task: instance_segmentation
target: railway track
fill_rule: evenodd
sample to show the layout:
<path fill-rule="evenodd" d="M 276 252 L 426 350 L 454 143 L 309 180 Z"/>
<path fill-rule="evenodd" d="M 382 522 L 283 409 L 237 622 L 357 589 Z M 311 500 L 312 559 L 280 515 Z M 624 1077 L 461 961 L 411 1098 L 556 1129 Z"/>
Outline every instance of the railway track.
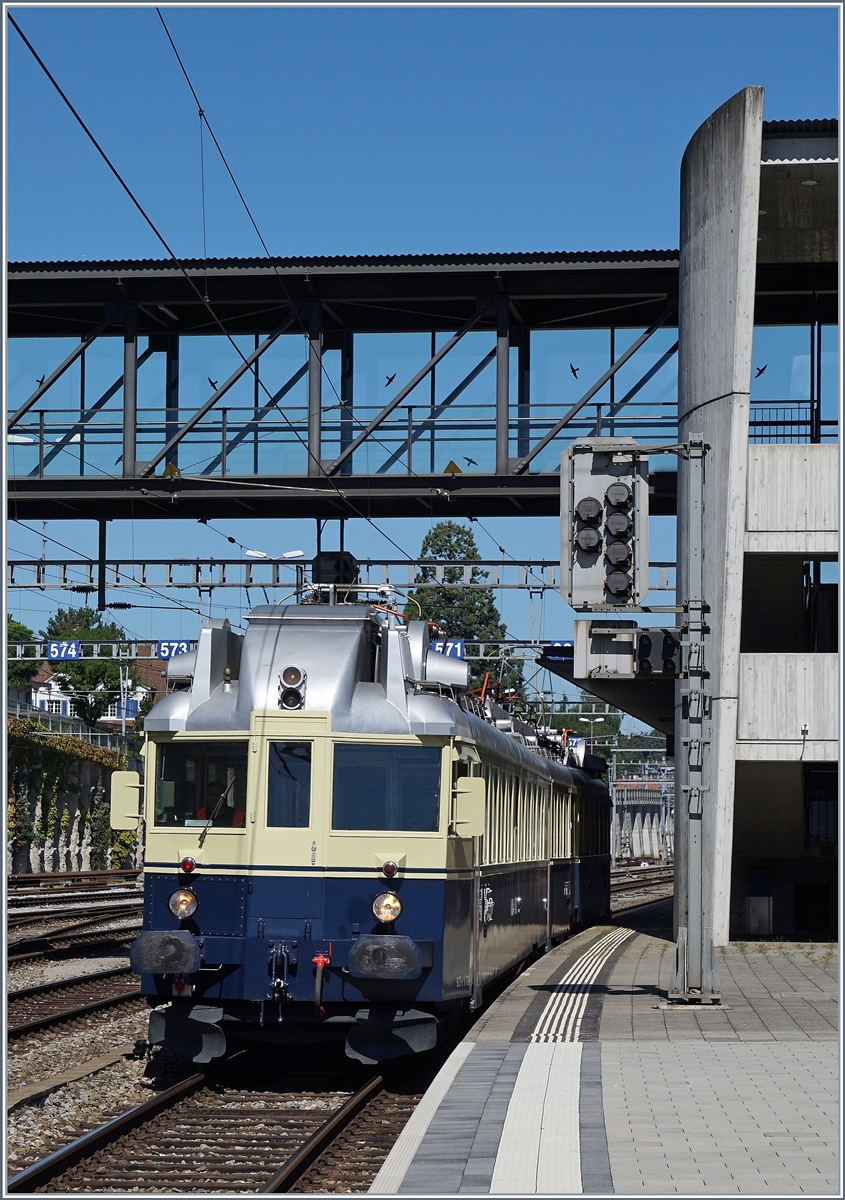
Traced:
<path fill-rule="evenodd" d="M 7 1039 L 14 1039 L 107 1008 L 140 998 L 140 985 L 130 968 L 126 966 L 10 991 L 7 995 Z"/>
<path fill-rule="evenodd" d="M 633 868 L 624 872 L 614 871 L 611 875 L 611 895 L 632 890 L 638 890 L 644 887 L 654 887 L 663 886 L 674 881 L 674 867 L 661 868 Z"/>
<path fill-rule="evenodd" d="M 47 959 L 54 960 L 80 956 L 80 952 L 93 953 L 113 950 L 116 945 L 127 945 L 138 935 L 141 925 L 140 919 L 131 925 L 112 929 L 98 929 L 62 935 L 56 938 L 43 936 L 23 939 L 11 946 L 7 958 L 8 967 Z"/>
<path fill-rule="evenodd" d="M 65 890 L 71 890 L 83 888 L 106 888 L 139 879 L 142 873 L 140 869 L 95 870 L 72 872 L 57 872 L 12 874 L 7 876 L 8 891 L 10 895 L 21 893 L 36 894 L 40 888 L 61 888 Z"/>
<path fill-rule="evenodd" d="M 7 918 L 7 928 L 15 928 L 53 923 L 75 917 L 81 917 L 86 914 L 85 919 L 65 928 L 77 928 L 85 924 L 89 925 L 119 915 L 138 912 L 143 907 L 143 897 L 140 893 L 135 896 L 107 904 L 97 905 L 81 905 L 75 908 L 51 908 L 47 906 L 37 910 L 29 909 L 25 912 L 11 912 Z"/>
<path fill-rule="evenodd" d="M 8 1193 L 53 1191 L 111 1193 L 133 1191 L 178 1193 L 325 1191 L 365 1192 L 424 1090 L 412 1092 L 377 1075 L 355 1088 L 348 1074 L 288 1081 L 287 1090 L 256 1084 L 248 1075 L 219 1071 L 196 1075 L 90 1132 L 8 1180 Z"/>

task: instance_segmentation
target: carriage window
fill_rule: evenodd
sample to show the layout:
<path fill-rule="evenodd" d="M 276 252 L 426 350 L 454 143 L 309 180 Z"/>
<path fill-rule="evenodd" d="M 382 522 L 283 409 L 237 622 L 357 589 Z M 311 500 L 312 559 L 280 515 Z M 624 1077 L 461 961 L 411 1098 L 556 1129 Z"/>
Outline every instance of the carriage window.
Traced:
<path fill-rule="evenodd" d="M 247 745 L 244 740 L 235 742 L 198 743 L 176 742 L 158 745 L 157 752 L 155 826 L 204 826 L 211 820 L 212 826 L 244 827 L 246 804 Z"/>
<path fill-rule="evenodd" d="M 436 747 L 337 744 L 334 753 L 333 828 L 408 831 L 437 831 L 439 824 L 441 750 Z"/>
<path fill-rule="evenodd" d="M 310 802 L 312 743 L 271 742 L 268 785 L 268 806 L 267 825 L 273 827 L 308 827 L 310 819 Z"/>

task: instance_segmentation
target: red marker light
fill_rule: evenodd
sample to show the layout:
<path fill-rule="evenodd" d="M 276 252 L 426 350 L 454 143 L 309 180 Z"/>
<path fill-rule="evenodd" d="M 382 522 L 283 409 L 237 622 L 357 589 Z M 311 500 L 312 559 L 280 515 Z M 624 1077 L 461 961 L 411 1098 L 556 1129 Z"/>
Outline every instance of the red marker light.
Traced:
<path fill-rule="evenodd" d="M 181 860 L 180 865 L 181 868 L 184 872 L 189 873 L 195 869 L 196 863 L 192 857 L 186 857 Z"/>
<path fill-rule="evenodd" d="M 384 862 L 382 869 L 383 876 L 390 878 L 396 875 L 398 868 L 397 864 L 393 861 Z"/>

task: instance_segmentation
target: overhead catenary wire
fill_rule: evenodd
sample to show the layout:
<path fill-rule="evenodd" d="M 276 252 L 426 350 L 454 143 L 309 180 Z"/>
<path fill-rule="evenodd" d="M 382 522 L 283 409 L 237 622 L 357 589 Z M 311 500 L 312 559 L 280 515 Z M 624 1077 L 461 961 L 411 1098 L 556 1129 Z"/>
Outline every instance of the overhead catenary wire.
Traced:
<path fill-rule="evenodd" d="M 204 305 L 215 323 L 229 342 L 243 363 L 247 363 L 247 358 L 214 310 L 209 300 L 202 293 L 164 237 L 123 178 L 11 14 L 7 13 L 9 20 L 40 67 L 133 204 L 195 293 Z M 354 515 L 364 519 L 398 550 L 408 561 L 414 561 L 413 557 L 384 532 L 371 518 L 360 512 L 357 508 L 340 490 L 325 470 L 317 457 L 288 419 L 283 410 L 278 409 L 310 458 L 338 496 Z M 269 400 L 274 400 L 253 363 L 251 364 L 256 380 Z M 291 307 L 295 310 L 285 287 Z M 206 120 L 209 133 L 213 134 Z"/>
<path fill-rule="evenodd" d="M 11 14 L 7 13 L 9 20 L 44 73 L 135 207 L 205 307 L 216 324 L 245 364 L 246 357 L 213 309 L 206 292 L 202 293 L 140 202 L 134 194 Z M 287 300 L 305 332 L 300 315 L 296 309 L 262 235 L 208 120 L 182 60 L 158 7 L 157 12 L 196 103 L 201 124 L 206 126 L 265 252 L 272 265 Z M 351 512 L 369 524 L 410 562 L 417 560 L 387 534 L 371 517 L 360 511 L 338 487 L 283 411 L 279 409 L 281 415 L 324 477 Z M 203 162 L 203 207 L 204 257 L 207 281 L 207 249 L 205 231 L 204 159 Z M 257 382 L 269 400 L 273 400 L 257 369 L 257 364 L 251 364 Z M 340 399 L 332 379 L 321 361 L 321 367 L 336 397 Z M 478 521 L 483 531 L 498 545 L 497 539 Z M 471 522 L 479 520 L 465 513 Z M 502 547 L 498 546 L 501 552 L 512 558 Z M 197 611 L 183 605 L 187 611 Z M 105 475 L 111 474 L 97 467 Z"/>

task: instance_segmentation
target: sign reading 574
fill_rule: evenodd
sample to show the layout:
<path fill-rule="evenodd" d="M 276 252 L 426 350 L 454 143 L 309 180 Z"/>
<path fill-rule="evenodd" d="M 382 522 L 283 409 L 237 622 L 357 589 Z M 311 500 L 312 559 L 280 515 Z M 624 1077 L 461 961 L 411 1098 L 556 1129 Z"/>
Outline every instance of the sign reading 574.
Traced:
<path fill-rule="evenodd" d="M 47 659 L 53 661 L 75 661 L 82 658 L 81 647 L 81 643 L 77 640 L 71 641 L 48 641 L 47 646 Z"/>

